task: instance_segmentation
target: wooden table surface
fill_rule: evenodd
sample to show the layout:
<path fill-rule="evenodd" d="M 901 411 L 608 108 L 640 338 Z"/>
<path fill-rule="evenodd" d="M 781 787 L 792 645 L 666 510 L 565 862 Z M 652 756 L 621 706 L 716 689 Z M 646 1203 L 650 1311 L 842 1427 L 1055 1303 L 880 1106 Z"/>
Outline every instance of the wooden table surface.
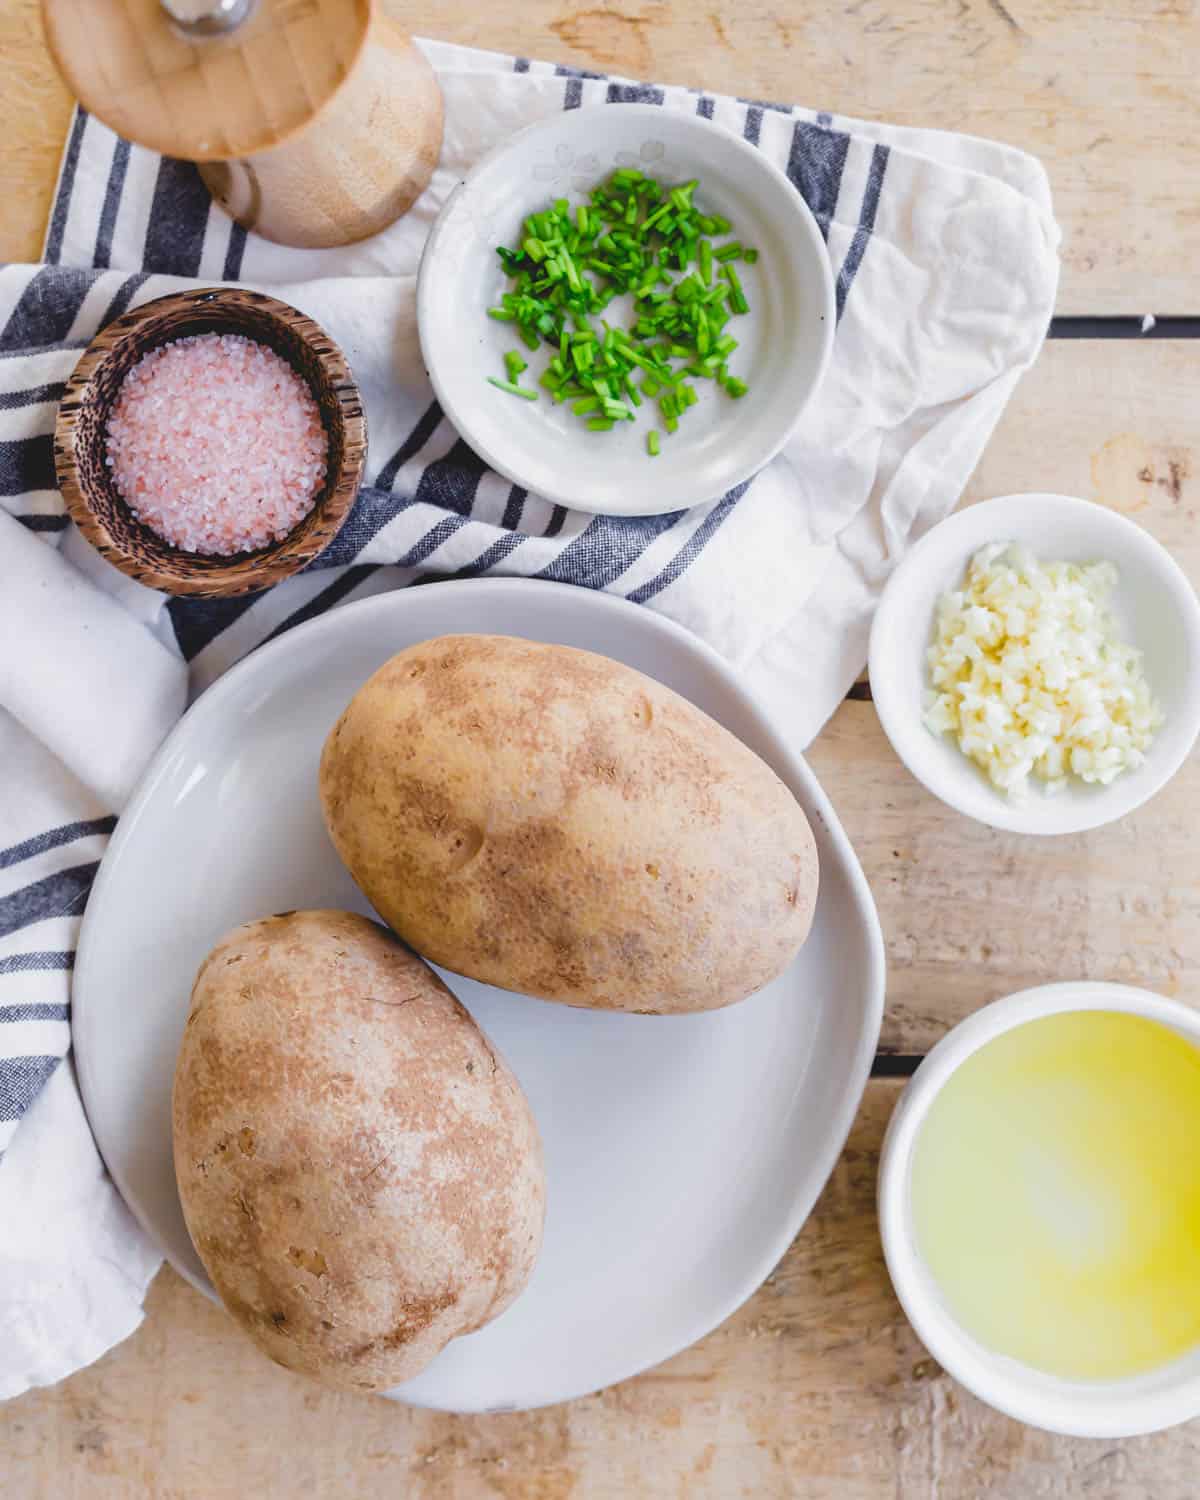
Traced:
<path fill-rule="evenodd" d="M 460 1419 L 325 1392 L 264 1362 L 221 1315 L 167 1270 L 155 1281 L 142 1330 L 88 1371 L 0 1407 L 0 1493 L 23 1500 L 250 1499 L 303 1496 L 588 1500 L 612 1496 L 966 1500 L 970 1497 L 1194 1500 L 1200 1489 L 1200 1425 L 1137 1441 L 1095 1443 L 1049 1437 L 997 1416 L 960 1389 L 922 1350 L 891 1294 L 877 1238 L 873 1199 L 879 1141 L 906 1071 L 949 1026 L 985 1002 L 1027 984 L 1072 977 L 1129 981 L 1200 1003 L 1200 771 L 1194 758 L 1165 793 L 1113 829 L 1042 843 L 969 824 L 930 798 L 895 761 L 865 689 L 846 702 L 810 752 L 872 882 L 887 938 L 890 975 L 881 1056 L 847 1149 L 814 1215 L 764 1288 L 722 1328 L 666 1365 L 595 1397 L 536 1413 Z M 416 32 L 638 76 L 1004 138 L 1039 154 L 1048 167 L 1066 240 L 1056 335 L 1018 391 L 968 490 L 968 501 L 1031 487 L 1085 495 L 1136 517 L 1200 584 L 1200 341 L 1200 165 L 1195 69 L 1200 50 L 1200 6 L 1187 0 L 853 0 L 826 7 L 785 0 L 616 0 L 580 6 L 563 0 L 443 0 L 437 7 L 394 0 L 390 7 Z M 41 44 L 35 0 L 5 0 L 0 9 L 0 258 L 35 259 L 70 108 Z M 1135 336 L 1144 312 L 1174 316 L 1150 337 Z"/>

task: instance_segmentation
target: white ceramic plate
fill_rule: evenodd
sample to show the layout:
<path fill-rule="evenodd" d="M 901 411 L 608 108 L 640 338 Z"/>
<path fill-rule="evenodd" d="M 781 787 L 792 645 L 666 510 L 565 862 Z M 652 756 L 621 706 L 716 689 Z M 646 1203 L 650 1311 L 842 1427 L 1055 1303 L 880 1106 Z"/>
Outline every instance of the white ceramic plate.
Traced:
<path fill-rule="evenodd" d="M 1200 607 L 1191 584 L 1164 547 L 1135 523 L 1099 504 L 1055 494 L 1026 494 L 997 498 L 967 508 L 938 525 L 909 552 L 888 581 L 872 627 L 869 663 L 873 699 L 882 724 L 897 754 L 926 788 L 956 810 L 1001 830 L 1038 835 L 1071 833 L 1098 827 L 1132 812 L 1162 788 L 1184 762 L 1200 730 Z M 1081 562 L 1110 560 L 1120 572 L 1112 608 L 1124 638 L 1143 652 L 1145 674 L 1167 717 L 1141 767 L 1121 775 L 1107 787 L 1087 785 L 1072 778 L 1061 792 L 1047 797 L 1035 781 L 1025 802 L 1013 802 L 989 783 L 983 773 L 960 752 L 952 736 L 935 736 L 922 723 L 927 676 L 926 651 L 932 639 L 936 605 L 941 594 L 961 583 L 971 556 L 989 542 L 1020 542 L 1042 559 Z"/>
<path fill-rule="evenodd" d="M 439 403 L 463 437 L 497 472 L 538 495 L 591 512 L 627 515 L 662 513 L 712 500 L 753 475 L 780 450 L 821 379 L 831 350 L 835 322 L 832 274 L 823 238 L 801 194 L 761 151 L 706 119 L 651 105 L 622 104 L 562 112 L 519 133 L 483 159 L 448 199 L 426 243 L 418 284 L 418 319 L 423 354 Z M 516 243 L 523 218 L 563 195 L 576 204 L 619 165 L 635 165 L 672 184 L 698 177 L 697 207 L 730 218 L 734 236 L 759 250 L 757 265 L 737 265 L 750 305 L 749 314 L 731 319 L 728 330 L 740 341 L 729 366 L 751 386 L 746 396 L 734 401 L 703 378 L 693 382 L 700 398 L 654 460 L 645 454 L 646 433 L 662 424 L 652 403 L 643 404 L 638 420 L 598 434 L 542 391 L 534 404 L 494 389 L 484 377 L 504 375 L 503 354 L 514 347 L 530 362 L 522 382 L 534 388 L 553 351 L 528 353 L 510 326 L 485 315 L 509 287 L 495 248 Z M 613 302 L 609 321 L 628 322 L 624 302 Z"/>
<path fill-rule="evenodd" d="M 324 736 L 359 685 L 396 650 L 449 631 L 501 632 L 597 650 L 655 676 L 716 717 L 773 765 L 810 814 L 822 862 L 820 894 L 812 935 L 788 973 L 762 993 L 726 1011 L 693 1017 L 640 1017 L 573 1010 L 446 977 L 515 1068 L 538 1118 L 546 1149 L 548 1214 L 543 1252 L 527 1291 L 487 1329 L 451 1344 L 424 1374 L 395 1392 L 404 1401 L 462 1411 L 526 1407 L 570 1399 L 626 1378 L 684 1348 L 728 1316 L 765 1279 L 807 1217 L 842 1147 L 866 1081 L 881 1022 L 884 972 L 882 939 L 870 892 L 832 809 L 803 760 L 785 744 L 721 659 L 678 626 L 622 600 L 546 582 L 485 580 L 431 585 L 350 604 L 256 651 L 203 695 L 166 742 L 120 821 L 87 907 L 74 978 L 73 1035 L 85 1105 L 104 1159 L 135 1214 L 185 1278 L 210 1291 L 181 1219 L 171 1163 L 169 1097 L 174 1060 L 197 966 L 221 932 L 244 920 L 292 908 L 331 906 L 368 910 L 325 835 L 316 794 L 317 763 Z"/>

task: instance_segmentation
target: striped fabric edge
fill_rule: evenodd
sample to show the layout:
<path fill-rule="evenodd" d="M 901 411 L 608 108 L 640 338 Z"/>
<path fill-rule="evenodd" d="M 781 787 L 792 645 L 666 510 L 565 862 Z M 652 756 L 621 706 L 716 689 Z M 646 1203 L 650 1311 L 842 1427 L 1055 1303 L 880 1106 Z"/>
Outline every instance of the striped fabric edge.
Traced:
<path fill-rule="evenodd" d="M 148 273 L 123 274 L 61 266 L 13 266 L 0 268 L 0 507 L 30 530 L 57 541 L 70 525 L 54 471 L 53 436 L 58 402 L 80 351 L 96 332 L 125 311 L 149 279 Z"/>
<path fill-rule="evenodd" d="M 621 594 L 646 604 L 681 580 L 750 489 L 749 482 L 699 510 L 645 518 L 575 517 L 559 506 L 540 511 L 522 491 L 510 489 L 499 526 L 476 515 L 477 498 L 487 470 L 461 439 L 435 456 L 427 451 L 444 418 L 434 403 L 422 413 L 370 487 L 364 488 L 338 541 L 315 566 L 307 598 L 281 611 L 263 597 L 205 603 L 174 600 L 167 605 L 180 649 L 194 663 L 236 628 L 243 652 L 368 591 L 430 572 L 452 551 L 455 577 L 514 570 L 529 553 L 537 566 L 531 575 Z M 7 304 L 0 298 L 0 359 L 52 348 L 75 352 L 100 325 L 123 313 L 151 275 L 198 276 L 215 209 L 193 166 L 159 158 L 146 211 L 142 265 L 94 307 L 131 180 L 147 167 L 144 156 L 131 174 L 133 148 L 114 140 L 92 235 L 92 265 L 84 268 L 60 264 L 76 181 L 92 121 L 80 108 L 68 134 L 47 234 L 45 267 L 32 269 Z M 0 868 L 19 877 L 0 894 L 0 942 L 5 950 L 0 954 L 0 1144 L 1 1148 L 68 1048 L 67 992 L 74 943 L 50 946 L 40 936 L 78 925 L 98 861 L 72 856 L 80 839 L 106 839 L 112 825 L 69 823 L 0 852 Z M 765 101 L 735 100 L 516 58 L 503 63 L 513 71 L 562 79 L 562 109 L 633 102 L 682 108 L 735 127 L 752 146 L 771 152 L 809 204 L 828 243 L 831 222 L 847 217 L 842 195 L 851 140 L 822 117 Z M 40 366 L 37 380 L 5 385 L 0 413 L 29 413 L 31 427 L 0 436 L 0 504 L 54 488 L 53 455 L 45 415 L 56 398 Z M 839 317 L 868 248 L 887 163 L 886 147 L 875 154 L 842 263 L 835 268 Z M 226 280 L 239 276 L 246 235 L 222 217 L 225 235 L 222 268 Z M 25 511 L 19 518 L 46 532 L 67 525 L 62 513 Z M 61 985 L 61 998 L 28 990 L 32 982 Z M 546 517 L 537 531 L 528 529 L 536 513 Z"/>
<path fill-rule="evenodd" d="M 115 818 L 108 816 L 77 818 L 26 836 L 0 848 L 0 1157 L 19 1123 L 70 1048 L 70 985 L 78 927 L 102 855 L 115 826 Z"/>
<path fill-rule="evenodd" d="M 381 465 L 375 485 L 362 489 L 345 527 L 313 570 L 339 570 L 324 588 L 296 610 L 289 623 L 311 619 L 358 593 L 374 569 L 387 564 L 442 576 L 469 577 L 510 572 L 528 539 L 518 512 L 506 527 L 478 521 L 475 498 L 487 469 L 468 446 L 459 440 L 445 455 L 422 463 L 421 455 L 442 417 L 435 403 L 420 416 L 395 454 Z M 737 124 L 748 143 L 769 151 L 807 201 L 828 241 L 830 223 L 853 213 L 853 229 L 836 280 L 840 315 L 869 244 L 887 164 L 887 147 L 877 148 L 860 201 L 852 208 L 840 202 L 851 137 L 828 127 L 828 116 L 766 101 L 725 99 L 698 91 L 613 78 L 596 71 L 517 58 L 496 61 L 515 72 L 562 80 L 562 108 L 633 102 L 693 108 L 697 114 Z M 665 562 L 656 579 L 623 591 L 621 581 L 663 529 L 662 519 L 594 518 L 534 575 L 606 590 L 645 604 L 679 581 L 749 489 L 744 484 L 715 504 L 705 525 L 690 533 L 675 556 Z M 161 164 L 150 211 L 145 254 L 148 271 L 195 275 L 210 213 L 218 212 L 174 164 Z M 291 626 L 273 617 L 257 635 L 252 624 L 263 610 L 261 595 L 229 601 L 171 601 L 168 607 L 179 650 L 192 663 L 238 621 L 248 649 Z M 420 536 L 406 541 L 405 549 L 385 558 L 372 543 L 414 506 L 434 505 L 439 513 Z M 472 559 L 447 572 L 436 567 L 443 542 L 465 525 L 472 527 Z M 567 513 L 556 507 L 551 520 L 561 530 Z"/>

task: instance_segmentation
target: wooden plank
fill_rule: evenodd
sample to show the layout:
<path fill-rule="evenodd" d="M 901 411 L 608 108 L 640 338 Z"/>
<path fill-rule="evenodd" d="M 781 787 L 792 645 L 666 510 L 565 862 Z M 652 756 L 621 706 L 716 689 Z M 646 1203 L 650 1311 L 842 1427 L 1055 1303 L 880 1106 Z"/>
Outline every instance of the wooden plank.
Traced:
<path fill-rule="evenodd" d="M 8 0 L 0 9 L 0 138 L 5 142 L 0 164 L 0 261 L 32 261 L 39 258 L 59 162 L 73 105 L 46 52 L 38 14 L 38 0 Z"/>
<path fill-rule="evenodd" d="M 463 1420 L 323 1393 L 265 1364 L 222 1317 L 168 1272 L 154 1286 L 147 1323 L 135 1338 L 62 1386 L 0 1407 L 5 1492 L 45 1500 L 326 1495 L 447 1500 L 600 1497 L 959 1497 L 1191 1500 L 1198 1446 L 1191 1430 L 1120 1444 L 1077 1443 L 1033 1433 L 985 1410 L 938 1371 L 907 1328 L 887 1285 L 876 1237 L 873 1197 L 878 1144 L 898 1086 L 872 1083 L 848 1149 L 813 1219 L 764 1289 L 720 1330 L 661 1369 L 592 1399 L 538 1413 Z M 802 98 L 852 112 L 1005 136 L 1047 157 L 1068 239 L 1061 312 L 1193 312 L 1200 222 L 1181 186 L 1198 177 L 1192 75 L 1200 18 L 1188 4 L 1092 6 L 1081 0 L 853 0 L 840 12 L 747 0 L 736 10 L 675 0 L 620 0 L 581 9 L 556 0 L 487 7 L 450 0 L 438 8 L 437 31 L 459 40 L 763 97 Z M 885 1042 L 894 1052 L 919 1052 L 976 1005 L 1023 984 L 1076 975 L 1127 979 L 1200 1001 L 1197 858 L 1189 846 L 1200 775 L 1192 764 L 1160 798 L 1117 828 L 1045 845 L 981 830 L 930 799 L 895 761 L 866 700 L 841 709 L 811 756 L 854 838 L 881 905 L 892 969 Z M 971 487 L 969 498 L 1036 486 L 1089 495 L 1133 515 L 1173 549 L 1194 581 L 1200 581 L 1196 455 L 1188 440 L 1200 391 L 1195 344 L 1053 344 L 1019 392 Z M 35 0 L 9 0 L 0 19 L 0 118 L 5 134 L 0 254 L 35 257 L 69 108 L 38 41 Z M 392 7 L 430 30 L 429 9 L 406 1 Z"/>
<path fill-rule="evenodd" d="M 1200 216 L 1186 185 L 1200 180 L 1200 134 L 1195 129 L 1194 61 L 1200 53 L 1200 10 L 1179 0 L 1150 5 L 1131 0 L 1098 7 L 1087 0 L 840 0 L 836 7 L 744 0 L 735 9 L 716 0 L 619 0 L 582 6 L 558 0 L 480 5 L 474 0 L 443 0 L 434 13 L 422 0 L 388 0 L 389 9 L 411 29 L 470 44 L 763 99 L 804 103 L 862 117 L 976 133 L 1012 142 L 1042 157 L 1049 169 L 1065 238 L 1060 313 L 1193 313 L 1199 311 Z M 38 38 L 37 0 L 8 0 L 0 24 L 0 119 L 6 144 L 0 175 L 6 209 L 0 229 L 0 256 L 34 259 L 65 125 L 68 103 Z"/>
<path fill-rule="evenodd" d="M 941 1372 L 909 1330 L 890 1290 L 875 1230 L 873 1195 L 879 1145 L 898 1087 L 873 1082 L 846 1152 L 810 1223 L 760 1293 L 714 1334 L 657 1370 L 592 1398 L 533 1413 L 457 1418 L 324 1391 L 265 1362 L 224 1316 L 168 1271 L 152 1288 L 147 1322 L 131 1340 L 68 1382 L 0 1407 L 5 1493 L 27 1500 L 145 1500 L 146 1496 L 215 1500 L 293 1500 L 299 1495 L 365 1500 L 403 1495 L 408 1500 L 727 1500 L 938 1500 L 987 1494 L 993 1500 L 1067 1500 L 1194 1499 L 1198 1439 L 1194 1430 L 1124 1443 L 1101 1444 L 1056 1438 L 1025 1429 L 983 1407 Z"/>
<path fill-rule="evenodd" d="M 1200 294 L 1193 267 L 1200 250 L 1200 216 L 1179 184 L 1200 179 L 1200 141 L 1194 128 L 1194 62 L 1200 51 L 1200 11 L 1174 0 L 1153 7 L 1131 0 L 1099 7 L 1087 0 L 839 0 L 833 7 L 767 0 L 743 0 L 735 7 L 712 0 L 618 0 L 584 7 L 553 0 L 485 7 L 455 0 L 439 7 L 437 33 L 449 39 L 759 99 L 801 103 L 847 115 L 987 136 L 1012 143 L 1042 157 L 1050 174 L 1058 216 L 1066 232 L 1059 312 L 1193 312 Z M 395 0 L 391 7 L 418 31 L 430 24 L 421 0 Z"/>
<path fill-rule="evenodd" d="M 876 895 L 888 944 L 889 990 L 882 1045 L 891 1052 L 922 1053 L 953 1023 L 986 1002 L 1023 987 L 1058 979 L 1090 978 L 1135 983 L 1200 1004 L 1200 858 L 1195 839 L 1195 809 L 1200 803 L 1200 760 L 1193 756 L 1168 788 L 1138 812 L 1107 829 L 1048 841 L 994 832 L 953 813 L 920 787 L 895 758 L 868 701 L 845 703 L 809 754 L 842 817 Z M 1194 584 L 1200 585 L 1200 451 L 1195 438 L 1195 413 L 1200 407 L 1200 347 L 1194 342 L 1094 343 L 1052 342 L 1020 387 L 968 489 L 967 502 L 1029 489 L 1059 491 L 1100 501 L 1134 518 L 1170 549 Z"/>

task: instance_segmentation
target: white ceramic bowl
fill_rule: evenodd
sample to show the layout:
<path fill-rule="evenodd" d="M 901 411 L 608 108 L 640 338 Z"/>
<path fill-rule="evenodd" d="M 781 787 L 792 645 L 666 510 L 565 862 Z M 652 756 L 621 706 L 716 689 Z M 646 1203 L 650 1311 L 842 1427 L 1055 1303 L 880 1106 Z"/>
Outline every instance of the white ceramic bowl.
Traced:
<path fill-rule="evenodd" d="M 822 377 L 832 345 L 836 312 L 830 263 L 819 229 L 801 194 L 761 151 L 703 117 L 680 114 L 656 105 L 622 104 L 567 111 L 535 124 L 502 144 L 480 162 L 447 201 L 428 239 L 419 274 L 418 315 L 422 352 L 440 405 L 464 439 L 492 468 L 515 483 L 556 502 L 593 512 L 623 515 L 657 514 L 710 501 L 751 477 L 781 449 Z M 562 195 L 577 203 L 620 165 L 636 165 L 657 178 L 676 183 L 698 177 L 697 206 L 731 219 L 735 238 L 759 250 L 758 264 L 738 267 L 750 305 L 749 314 L 732 319 L 729 330 L 740 342 L 729 364 L 751 387 L 741 400 L 732 400 L 711 381 L 695 380 L 699 401 L 667 436 L 652 404 L 645 402 L 637 419 L 600 434 L 541 391 L 537 403 L 523 401 L 487 385 L 486 376 L 504 377 L 503 353 L 518 348 L 530 364 L 522 382 L 534 387 L 553 351 L 528 354 L 511 326 L 485 316 L 508 287 L 495 247 L 515 244 L 523 218 Z M 663 432 L 661 456 L 649 459 L 644 442 L 652 426 Z M 613 321 L 624 321 L 623 302 L 612 303 Z"/>
<path fill-rule="evenodd" d="M 954 514 L 924 537 L 898 566 L 885 588 L 871 632 L 869 662 L 872 696 L 884 730 L 901 760 L 927 789 L 956 810 L 1001 830 L 1038 835 L 1071 833 L 1098 827 L 1132 812 L 1162 788 L 1185 760 L 1200 730 L 1200 605 L 1189 581 L 1164 547 L 1127 518 L 1098 504 L 1055 494 L 1025 494 L 993 499 Z M 1112 607 L 1125 639 L 1143 651 L 1145 673 L 1166 717 L 1143 764 L 1104 787 L 1086 785 L 1072 777 L 1063 791 L 1047 797 L 1033 781 L 1026 802 L 1009 801 L 959 749 L 952 736 L 935 736 L 921 722 L 928 683 L 926 652 L 932 639 L 936 605 L 941 593 L 960 584 L 973 553 L 990 542 L 1017 541 L 1045 560 L 1112 561 L 1120 573 Z"/>
<path fill-rule="evenodd" d="M 883 1143 L 878 1184 L 878 1209 L 884 1253 L 895 1291 L 913 1328 L 934 1358 L 957 1380 L 985 1402 L 1017 1420 L 1053 1432 L 1086 1437 L 1118 1438 L 1156 1431 L 1200 1415 L 1200 1348 L 1154 1371 L 1119 1381 L 1067 1381 L 986 1349 L 963 1330 L 951 1316 L 916 1246 L 911 1219 L 910 1176 L 915 1141 L 936 1095 L 959 1066 L 986 1043 L 1016 1026 L 1063 1011 L 1104 1010 L 1132 1013 L 1165 1024 L 1200 1047 L 1200 1015 L 1184 1005 L 1129 986 L 1087 982 L 1053 984 L 1028 990 L 989 1004 L 948 1033 L 921 1063 L 896 1107 Z"/>

